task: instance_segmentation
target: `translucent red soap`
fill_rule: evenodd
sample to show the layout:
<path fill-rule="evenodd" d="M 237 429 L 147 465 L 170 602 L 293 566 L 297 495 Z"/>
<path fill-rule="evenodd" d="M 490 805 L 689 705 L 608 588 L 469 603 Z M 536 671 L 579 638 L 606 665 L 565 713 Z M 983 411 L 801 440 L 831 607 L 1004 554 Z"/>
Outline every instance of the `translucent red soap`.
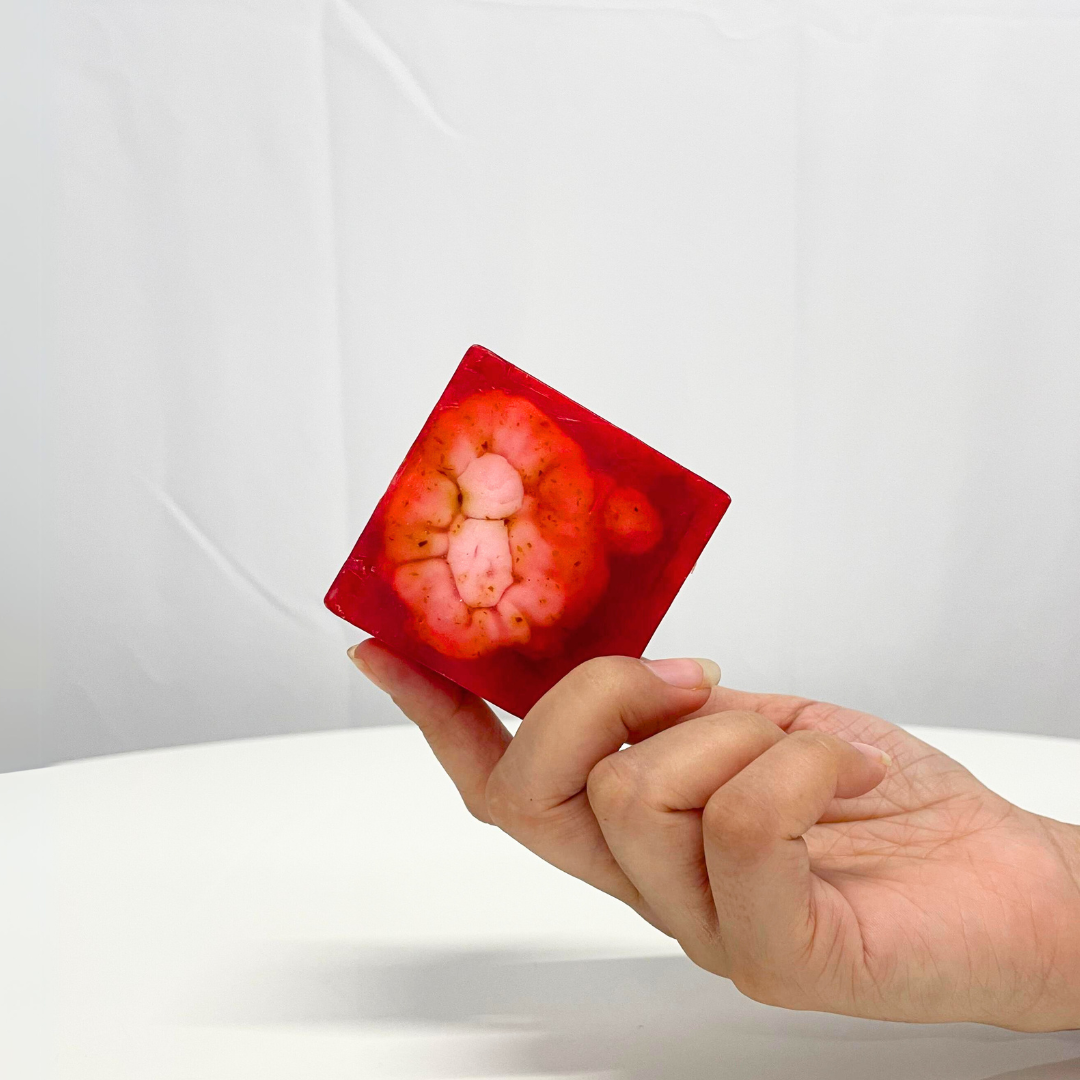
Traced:
<path fill-rule="evenodd" d="M 722 490 L 482 347 L 474 346 L 466 353 L 326 596 L 326 606 L 345 620 L 519 718 L 573 667 L 597 655 L 641 655 L 731 501 Z"/>

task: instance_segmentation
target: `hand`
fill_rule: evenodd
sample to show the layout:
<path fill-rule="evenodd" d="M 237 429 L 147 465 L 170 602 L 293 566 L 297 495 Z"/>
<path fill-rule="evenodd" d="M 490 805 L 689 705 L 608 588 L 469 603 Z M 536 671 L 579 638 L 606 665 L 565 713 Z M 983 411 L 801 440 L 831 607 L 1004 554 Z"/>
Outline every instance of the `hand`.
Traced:
<path fill-rule="evenodd" d="M 1080 1027 L 1080 828 L 1024 811 L 991 792 L 957 762 L 881 718 L 806 699 L 738 692 L 715 686 L 720 671 L 710 662 L 601 658 L 579 666 L 538 702 L 513 737 L 481 700 L 369 639 L 349 652 L 355 662 L 417 724 L 474 817 L 497 826 L 555 866 L 618 898 L 679 943 L 695 964 L 732 980 L 741 992 L 759 1001 L 784 1007 L 911 1022 L 975 1021 L 1028 1032 Z"/>

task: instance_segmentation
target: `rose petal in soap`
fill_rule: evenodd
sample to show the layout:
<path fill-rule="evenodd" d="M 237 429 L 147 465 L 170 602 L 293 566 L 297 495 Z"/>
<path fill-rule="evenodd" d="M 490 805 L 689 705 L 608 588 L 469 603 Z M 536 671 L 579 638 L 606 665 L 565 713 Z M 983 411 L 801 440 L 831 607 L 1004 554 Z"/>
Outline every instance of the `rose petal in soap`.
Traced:
<path fill-rule="evenodd" d="M 617 488 L 609 494 L 605 502 L 603 520 L 609 542 L 614 549 L 626 554 L 640 555 L 655 547 L 661 538 L 663 527 L 658 513 L 644 493 L 631 488 Z"/>

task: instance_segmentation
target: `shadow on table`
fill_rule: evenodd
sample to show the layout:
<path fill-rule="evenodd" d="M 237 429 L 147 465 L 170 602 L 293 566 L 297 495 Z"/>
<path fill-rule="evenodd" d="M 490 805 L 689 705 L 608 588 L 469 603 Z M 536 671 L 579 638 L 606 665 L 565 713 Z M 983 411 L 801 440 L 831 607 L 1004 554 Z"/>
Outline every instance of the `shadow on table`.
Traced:
<path fill-rule="evenodd" d="M 1080 1033 L 1026 1035 L 975 1024 L 909 1025 L 768 1008 L 741 996 L 731 983 L 703 971 L 682 957 L 603 957 L 505 951 L 395 950 L 326 945 L 301 945 L 257 961 L 220 1004 L 198 1019 L 216 1023 L 271 1025 L 360 1025 L 408 1041 L 432 1032 L 482 1040 L 486 1049 L 463 1070 L 460 1061 L 423 1059 L 422 1064 L 400 1050 L 380 1075 L 406 1077 L 590 1075 L 629 1080 L 708 1080 L 746 1077 L 755 1080 L 812 1080 L 817 1077 L 896 1080 L 1078 1080 L 1080 1057 L 1062 1062 L 1080 1051 Z"/>
<path fill-rule="evenodd" d="M 985 1080 L 1080 1080 L 1080 1057 L 1071 1060 L 1045 1064 L 999 1074 L 992 1077 L 985 1078 Z"/>

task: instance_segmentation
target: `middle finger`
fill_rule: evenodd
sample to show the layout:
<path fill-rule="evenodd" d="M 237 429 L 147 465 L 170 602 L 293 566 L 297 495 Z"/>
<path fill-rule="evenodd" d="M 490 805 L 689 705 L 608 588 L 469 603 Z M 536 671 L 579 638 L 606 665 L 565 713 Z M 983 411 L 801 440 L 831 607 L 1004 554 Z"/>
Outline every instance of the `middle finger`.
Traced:
<path fill-rule="evenodd" d="M 643 900 L 684 947 L 715 940 L 717 920 L 705 858 L 701 824 L 702 810 L 714 792 L 786 735 L 777 724 L 753 712 L 731 711 L 690 719 L 603 759 L 591 772 L 586 790 L 609 851 Z"/>
<path fill-rule="evenodd" d="M 590 773 L 596 763 L 626 743 L 650 736 L 703 705 L 720 671 L 708 661 L 658 661 L 649 665 L 628 657 L 603 657 L 588 662 L 575 669 L 541 699 L 524 720 L 488 779 L 485 798 L 489 817 L 501 829 L 553 865 L 626 902 L 656 926 L 657 921 L 609 851 L 584 791 Z"/>

